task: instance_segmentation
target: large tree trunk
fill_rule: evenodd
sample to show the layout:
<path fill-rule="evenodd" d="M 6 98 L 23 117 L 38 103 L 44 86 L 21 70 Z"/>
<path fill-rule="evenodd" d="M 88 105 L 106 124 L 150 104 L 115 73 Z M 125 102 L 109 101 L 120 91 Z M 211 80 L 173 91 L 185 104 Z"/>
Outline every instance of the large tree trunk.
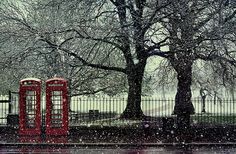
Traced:
<path fill-rule="evenodd" d="M 144 117 L 143 110 L 142 112 L 141 105 L 141 97 L 142 87 L 142 83 L 144 72 L 145 64 L 141 65 L 136 65 L 134 69 L 127 74 L 129 89 L 128 96 L 127 105 L 124 111 L 121 116 L 121 118 L 128 119 L 143 119 Z"/>
<path fill-rule="evenodd" d="M 194 108 L 191 99 L 192 95 L 191 93 L 192 73 L 192 63 L 190 62 L 182 62 L 180 67 L 176 69 L 177 73 L 177 77 L 178 81 L 176 97 L 175 96 L 175 101 L 174 114 L 178 115 L 177 116 L 177 128 L 179 136 L 179 138 L 181 141 L 185 141 L 189 139 L 190 135 L 190 115 L 193 114 L 194 114 Z"/>
<path fill-rule="evenodd" d="M 194 114 L 194 108 L 191 99 L 192 95 L 191 92 L 192 74 L 192 65 L 182 65 L 180 69 L 177 69 L 177 77 L 178 81 L 176 97 L 175 96 L 175 101 L 174 114 L 178 115 L 183 114 Z"/>

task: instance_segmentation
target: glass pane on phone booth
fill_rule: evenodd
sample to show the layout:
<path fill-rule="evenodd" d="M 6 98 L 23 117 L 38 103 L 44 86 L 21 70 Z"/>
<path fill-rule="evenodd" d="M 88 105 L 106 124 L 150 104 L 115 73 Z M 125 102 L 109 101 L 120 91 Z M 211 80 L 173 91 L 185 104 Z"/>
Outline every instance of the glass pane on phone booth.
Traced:
<path fill-rule="evenodd" d="M 52 91 L 51 94 L 52 95 L 51 100 L 52 104 L 51 117 L 51 123 L 52 127 L 62 127 L 62 113 L 63 107 L 62 102 L 63 100 L 62 95 L 62 91 Z"/>
<path fill-rule="evenodd" d="M 26 125 L 28 128 L 32 128 L 35 127 L 36 110 L 36 91 L 27 91 L 26 94 L 26 101 L 25 99 L 26 103 Z"/>

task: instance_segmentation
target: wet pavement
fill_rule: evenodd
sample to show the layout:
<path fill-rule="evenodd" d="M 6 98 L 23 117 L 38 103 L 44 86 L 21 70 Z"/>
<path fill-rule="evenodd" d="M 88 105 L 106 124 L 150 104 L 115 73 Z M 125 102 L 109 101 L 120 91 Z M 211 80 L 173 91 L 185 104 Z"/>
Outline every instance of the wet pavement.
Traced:
<path fill-rule="evenodd" d="M 44 134 L 39 136 L 19 136 L 16 130 L 10 130 L 6 129 L 0 133 L 0 153 L 80 153 L 91 154 L 99 153 L 108 154 L 118 153 L 125 154 L 142 154 L 171 153 L 175 154 L 184 153 L 194 154 L 203 153 L 209 154 L 210 153 L 236 153 L 236 142 L 205 142 L 193 141 L 188 143 L 178 142 L 163 142 L 162 138 L 159 134 L 155 133 L 155 135 L 148 135 L 148 133 L 139 133 L 134 131 L 128 130 L 124 130 L 120 134 L 115 132 L 115 130 L 110 130 L 115 133 L 111 133 L 108 131 L 98 132 L 98 130 L 93 130 L 88 133 L 88 130 L 82 131 L 76 131 L 73 133 L 71 133 L 67 136 L 48 136 Z"/>
<path fill-rule="evenodd" d="M 226 153 L 231 154 L 236 153 L 236 148 L 234 147 L 207 147 L 209 146 L 203 147 L 193 147 L 189 148 L 183 147 L 174 147 L 176 146 L 168 147 L 140 147 L 122 148 L 118 147 L 114 148 L 94 147 L 66 147 L 62 145 L 63 146 L 57 147 L 52 146 L 48 147 L 42 147 L 38 146 L 31 147 L 25 146 L 17 147 L 19 146 L 1 147 L 0 149 L 0 153 L 60 153 L 67 154 L 71 153 L 88 154 L 140 154 L 159 154 L 157 153 L 164 154 L 168 153 L 173 154 L 179 154 L 183 153 L 190 154 L 203 154 L 201 153 L 210 154 L 219 154 Z"/>
<path fill-rule="evenodd" d="M 144 141 L 141 137 L 140 140 L 129 140 L 129 142 L 126 142 L 122 139 L 105 142 L 103 142 L 108 140 L 102 140 L 102 136 L 99 140 L 96 136 L 96 138 L 92 138 L 85 140 L 86 138 L 83 136 L 77 136 L 73 135 L 65 136 L 47 136 L 43 135 L 39 136 L 19 136 L 16 134 L 0 134 L 0 153 L 61 153 L 65 154 L 69 153 L 90 154 L 153 154 L 164 154 L 168 153 L 173 154 L 178 154 L 182 153 L 193 154 L 205 153 L 207 154 L 236 153 L 236 143 L 232 142 L 222 143 L 202 143 L 198 142 L 184 143 L 164 143 L 160 141 L 152 142 L 142 142 Z"/>

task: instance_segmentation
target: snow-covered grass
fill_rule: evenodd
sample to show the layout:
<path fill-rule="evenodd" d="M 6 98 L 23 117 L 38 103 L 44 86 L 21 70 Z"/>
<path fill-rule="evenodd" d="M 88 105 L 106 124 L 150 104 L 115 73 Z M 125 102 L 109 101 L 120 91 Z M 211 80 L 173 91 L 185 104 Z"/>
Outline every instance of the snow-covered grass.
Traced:
<path fill-rule="evenodd" d="M 139 125 L 142 121 L 140 120 L 123 120 L 122 118 L 122 120 L 118 118 L 111 118 L 109 119 L 105 119 L 97 120 L 90 122 L 74 123 L 74 125 L 79 126 L 77 125 L 82 126 L 92 127 L 97 126 L 104 127 L 108 126 L 113 127 L 138 127 Z"/>
<path fill-rule="evenodd" d="M 221 114 L 207 113 L 204 113 L 200 114 L 196 114 L 191 116 L 191 118 L 194 124 L 205 124 L 224 125 L 226 124 L 231 125 L 235 125 L 236 123 L 236 114 Z"/>

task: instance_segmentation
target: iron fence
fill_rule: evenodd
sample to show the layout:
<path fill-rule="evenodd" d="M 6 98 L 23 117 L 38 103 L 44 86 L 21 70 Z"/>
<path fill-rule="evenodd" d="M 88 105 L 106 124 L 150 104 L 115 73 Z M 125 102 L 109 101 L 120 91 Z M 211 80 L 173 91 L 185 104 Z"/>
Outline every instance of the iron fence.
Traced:
<path fill-rule="evenodd" d="M 70 126 L 89 126 L 93 125 L 104 126 L 114 126 L 131 125 L 140 124 L 141 120 L 123 120 L 119 118 L 123 112 L 126 106 L 127 102 L 127 98 L 121 98 L 105 97 L 101 98 L 93 97 L 74 97 L 70 99 L 69 122 Z M 191 115 L 191 120 L 192 124 L 210 125 L 214 125 L 218 124 L 223 125 L 236 125 L 236 105 L 234 100 L 228 99 L 219 99 L 217 100 L 212 98 L 206 99 L 204 106 L 201 98 L 194 98 L 192 100 L 195 110 L 195 114 Z M 174 107 L 174 99 L 168 99 L 148 98 L 144 97 L 142 100 L 141 107 L 144 114 L 146 116 L 146 120 L 150 121 L 158 125 L 162 123 L 163 117 L 170 117 L 175 118 L 175 115 L 172 115 Z M 10 92 L 8 96 L 0 96 L 0 125 L 7 125 L 10 116 L 14 116 L 18 115 L 18 110 L 19 103 L 18 94 Z M 42 114 L 42 122 L 44 125 L 45 117 L 45 100 L 42 96 L 42 102 L 41 106 Z"/>
<path fill-rule="evenodd" d="M 78 97 L 72 99 L 70 105 L 71 108 L 70 117 L 73 120 L 69 123 L 72 125 L 92 125 L 96 124 L 101 125 L 118 125 L 124 123 L 133 124 L 135 121 L 120 120 L 119 117 L 123 112 L 126 106 L 127 102 L 127 98 L 96 98 Z M 230 99 L 216 99 L 210 98 L 205 100 L 205 104 L 204 106 L 201 97 L 192 99 L 193 104 L 195 109 L 195 114 L 191 115 L 191 120 L 192 124 L 209 125 L 226 125 L 224 124 L 232 125 L 236 125 L 236 108 L 235 101 Z M 160 99 L 150 97 L 152 98 L 142 98 L 141 104 L 141 108 L 143 112 L 146 117 L 145 119 L 160 125 L 162 124 L 162 118 L 173 118 L 177 117 L 173 114 L 175 100 L 170 98 L 171 99 Z M 136 121 L 138 124 L 141 121 Z"/>
<path fill-rule="evenodd" d="M 0 95 L 0 125 L 6 125 L 7 123 L 7 118 L 11 117 L 10 116 L 15 114 L 18 115 L 18 93 L 9 91 L 8 94 L 9 95 Z"/>

